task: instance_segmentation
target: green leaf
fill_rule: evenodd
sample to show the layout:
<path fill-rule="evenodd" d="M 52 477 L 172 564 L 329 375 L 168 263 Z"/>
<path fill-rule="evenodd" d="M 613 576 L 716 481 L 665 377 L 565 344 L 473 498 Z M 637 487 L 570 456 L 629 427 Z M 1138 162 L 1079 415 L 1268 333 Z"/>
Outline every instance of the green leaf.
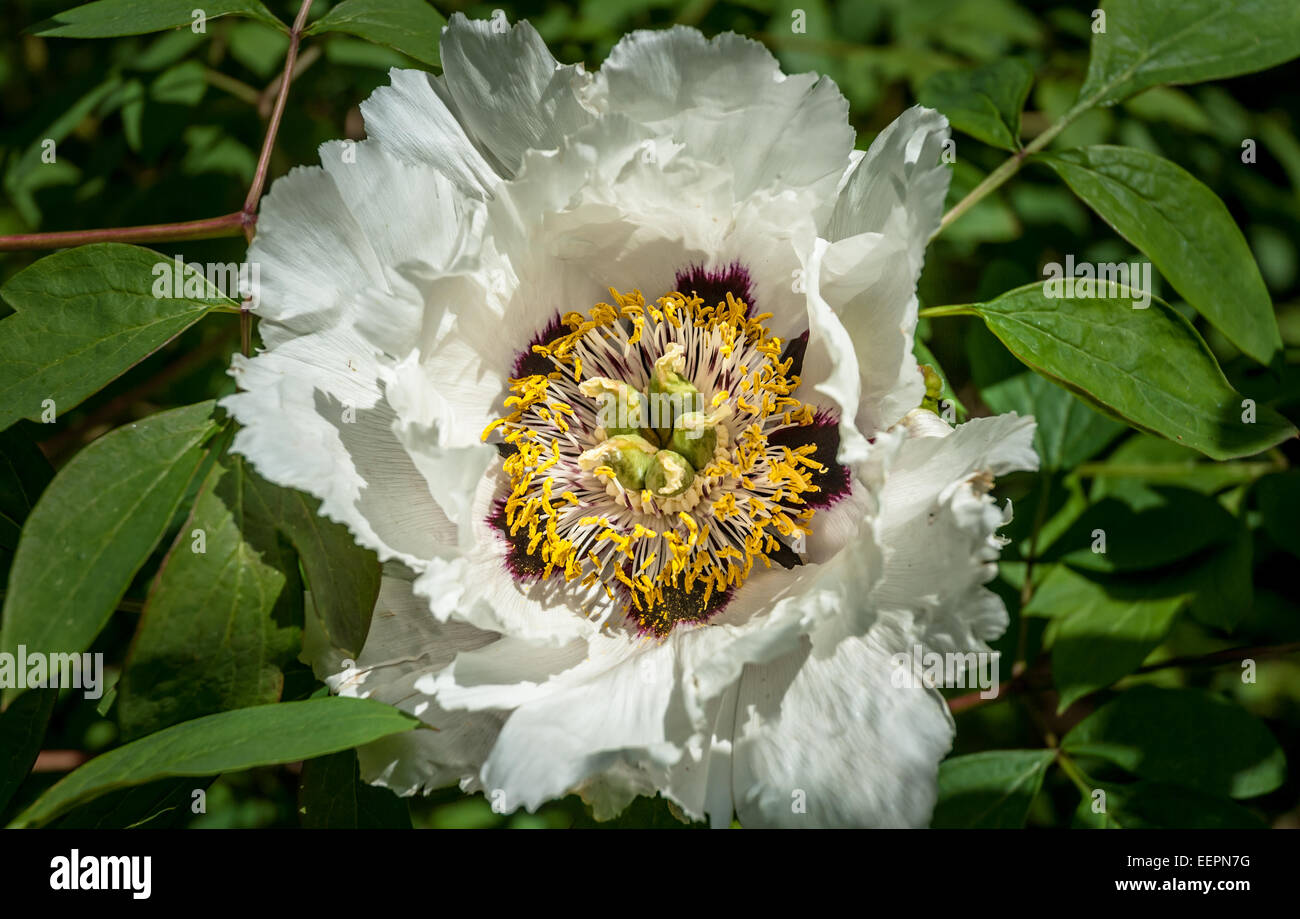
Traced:
<path fill-rule="evenodd" d="M 1021 112 L 1033 81 L 1032 69 L 1021 60 L 1006 58 L 973 70 L 948 71 L 935 74 L 924 83 L 919 94 L 920 103 L 938 110 L 946 116 L 954 128 L 988 144 L 1010 150 L 1019 149 Z"/>
<path fill-rule="evenodd" d="M 209 782 L 190 778 L 172 778 L 110 792 L 70 811 L 55 822 L 53 829 L 92 829 L 177 828 L 183 826 L 192 815 L 193 792 L 206 786 Z"/>
<path fill-rule="evenodd" d="M 1112 104 L 1151 86 L 1209 81 L 1268 69 L 1300 55 L 1300 7 L 1291 0 L 1236 0 L 1231 4 L 1216 0 L 1104 0 L 1100 8 L 1105 14 L 1105 31 L 1093 33 L 1088 74 L 1078 98 L 1097 104 Z"/>
<path fill-rule="evenodd" d="M 932 822 L 934 828 L 987 828 L 1006 829 L 1023 827 L 1031 804 L 1041 788 L 1047 768 L 1055 758 L 1054 750 L 999 750 L 950 758 L 940 764 L 938 779 L 938 798 Z"/>
<path fill-rule="evenodd" d="M 1253 542 L 1249 531 L 1242 523 L 1237 523 L 1233 531 L 1227 534 L 1232 540 L 1195 560 L 1190 569 L 1183 575 L 1193 596 L 1188 607 L 1188 614 L 1202 624 L 1228 631 L 1234 630 L 1245 614 L 1251 611 L 1254 603 Z"/>
<path fill-rule="evenodd" d="M 1034 445 L 1044 470 L 1061 470 L 1070 469 L 1101 451 L 1125 429 L 1123 424 L 1094 410 L 1067 390 L 1028 370 L 985 330 L 977 326 L 968 337 L 967 350 L 973 379 L 987 405 L 997 413 L 1016 412 L 1023 415 L 1033 415 L 1037 423 Z"/>
<path fill-rule="evenodd" d="M 1163 487 L 1157 492 L 1163 500 L 1159 503 L 1137 509 L 1116 498 L 1107 498 L 1091 506 L 1054 545 L 1047 560 L 1062 560 L 1078 569 L 1103 573 L 1136 571 L 1161 567 L 1188 557 L 1212 545 L 1233 538 L 1237 520 L 1214 499 L 1191 490 Z"/>
<path fill-rule="evenodd" d="M 1216 128 L 1215 122 L 1206 112 L 1195 98 L 1183 91 L 1167 87 L 1153 87 L 1129 99 L 1123 104 L 1126 110 L 1146 122 L 1164 122 L 1189 132 L 1213 134 Z"/>
<path fill-rule="evenodd" d="M 143 143 L 142 130 L 142 120 L 144 112 L 145 86 L 140 80 L 132 78 L 122 83 L 109 97 L 105 98 L 98 108 L 97 115 L 102 118 L 114 112 L 120 111 L 123 131 L 129 147 L 136 152 L 140 151 Z"/>
<path fill-rule="evenodd" d="M 345 0 L 307 28 L 307 35 L 325 32 L 343 32 L 392 48 L 430 66 L 440 65 L 439 46 L 445 18 L 424 0 Z"/>
<path fill-rule="evenodd" d="M 302 770 L 299 791 L 299 809 L 301 824 L 304 828 L 354 829 L 412 828 L 408 804 L 387 789 L 360 782 L 357 754 L 352 749 L 307 761 Z"/>
<path fill-rule="evenodd" d="M 1276 543 L 1291 554 L 1300 557 L 1300 528 L 1295 524 L 1300 518 L 1300 470 L 1294 469 L 1263 477 L 1254 485 L 1254 494 L 1261 513 L 1261 521 L 1263 528 Z"/>
<path fill-rule="evenodd" d="M 181 171 L 187 175 L 198 175 L 219 173 L 233 176 L 243 183 L 251 182 L 256 170 L 257 154 L 238 140 L 224 133 L 221 127 L 214 125 L 191 125 L 184 130 L 182 137 L 188 149 L 181 163 Z"/>
<path fill-rule="evenodd" d="M 154 80 L 150 87 L 150 97 L 158 103 L 179 105 L 191 107 L 195 106 L 203 99 L 207 86 L 204 64 L 196 60 L 187 60 L 167 69 Z"/>
<path fill-rule="evenodd" d="M 58 117 L 37 134 L 19 157 L 4 173 L 4 186 L 11 196 L 20 200 L 20 208 L 28 219 L 35 223 L 41 214 L 29 197 L 31 192 L 46 185 L 60 181 L 58 174 L 50 176 L 51 170 L 57 170 L 66 175 L 71 169 L 72 181 L 81 173 L 63 157 L 50 164 L 43 161 L 47 141 L 61 142 L 105 101 L 112 98 L 122 90 L 123 80 L 120 74 L 110 73 L 104 81 L 59 113 Z"/>
<path fill-rule="evenodd" d="M 47 37 L 82 38 L 97 38 L 144 34 L 183 26 L 192 30 L 195 24 L 194 10 L 200 9 L 208 21 L 229 14 L 242 15 L 284 28 L 283 24 L 258 0 L 220 0 L 199 5 L 192 0 L 97 0 L 57 14 L 27 30 L 32 34 Z"/>
<path fill-rule="evenodd" d="M 207 40 L 205 33 L 196 33 L 186 27 L 165 33 L 152 41 L 141 53 L 135 55 L 124 65 L 130 69 L 140 71 L 153 71 L 160 70 L 178 62 Z"/>
<path fill-rule="evenodd" d="M 1076 569 L 1095 572 L 1144 572 L 1142 583 L 1151 596 L 1187 595 L 1189 615 L 1204 624 L 1230 632 L 1253 605 L 1252 540 L 1242 521 L 1228 513 L 1219 502 L 1199 492 L 1165 486 L 1149 488 L 1131 479 L 1126 487 L 1104 491 L 1094 487 L 1094 494 L 1107 494 L 1069 522 L 1066 530 L 1049 543 L 1044 562 L 1063 560 Z M 1096 531 L 1105 532 L 1105 552 L 1093 552 L 1093 545 L 1101 546 Z M 1184 449 L 1148 437 L 1148 442 Z"/>
<path fill-rule="evenodd" d="M 1053 678 L 1060 695 L 1059 711 L 1063 711 L 1073 702 L 1133 672 L 1165 638 L 1177 614 L 1187 601 L 1187 594 L 1158 595 L 1147 585 L 1113 579 L 1095 581 L 1062 565 L 1057 565 L 1041 584 L 1021 614 L 1056 619 L 1051 654 Z"/>
<path fill-rule="evenodd" d="M 366 699 L 330 697 L 296 702 L 278 703 L 211 715 L 168 728 L 94 758 L 57 783 L 14 820 L 12 827 L 41 826 L 78 805 L 113 790 L 175 776 L 205 776 L 309 759 L 366 744 L 379 738 L 413 729 L 420 723 L 389 705 Z"/>
<path fill-rule="evenodd" d="M 1094 828 L 1153 829 L 1264 829 L 1268 826 L 1249 810 L 1222 796 L 1210 795 L 1187 788 L 1150 781 L 1140 781 L 1126 785 L 1102 784 L 1096 786 L 1105 792 L 1105 814 L 1093 814 L 1091 798 L 1084 798 L 1075 814 L 1079 824 Z"/>
<path fill-rule="evenodd" d="M 361 40 L 348 38 L 341 35 L 324 44 L 324 55 L 327 62 L 341 66 L 370 68 L 386 72 L 394 67 L 409 69 L 416 67 L 418 63 L 408 56 L 384 47 Z"/>
<path fill-rule="evenodd" d="M 258 22 L 240 22 L 229 29 L 230 54 L 236 60 L 263 80 L 270 79 L 273 74 L 282 69 L 291 38 L 282 30 L 268 27 Z"/>
<path fill-rule="evenodd" d="M 14 653 L 20 645 L 50 653 L 80 653 L 89 647 L 112 613 L 134 575 L 163 534 L 204 455 L 203 444 L 217 428 L 211 419 L 212 401 L 161 413 L 111 432 L 83 449 L 59 472 L 39 500 L 26 525 L 15 556 L 4 607 L 0 651 Z M 5 694 L 11 699 L 20 691 L 10 688 Z"/>
<path fill-rule="evenodd" d="M 1048 296 L 1041 281 L 1012 290 L 987 303 L 939 308 L 932 315 L 978 314 L 1009 350 L 1028 366 L 1137 428 L 1162 435 L 1220 460 L 1252 455 L 1296 435 L 1296 428 L 1285 418 L 1266 406 L 1259 406 L 1252 421 L 1247 421 L 1242 396 L 1231 387 L 1203 339 L 1181 314 L 1154 296 L 1147 309 L 1135 308 L 1126 288 L 1107 286 L 1108 296 Z"/>
<path fill-rule="evenodd" d="M 20 538 L 21 528 L 40 495 L 55 473 L 44 455 L 34 443 L 23 425 L 0 432 L 0 574 L 7 573 Z"/>
<path fill-rule="evenodd" d="M 57 412 L 68 411 L 184 330 L 215 307 L 238 308 L 196 270 L 187 267 L 185 279 L 199 295 L 194 297 L 155 297 L 153 288 L 163 277 L 154 266 L 176 264 L 147 248 L 105 242 L 66 250 L 43 258 L 14 276 L 0 290 L 0 296 L 17 311 L 0 322 L 0 428 L 5 428 L 21 417 L 39 419 L 50 401 Z"/>
<path fill-rule="evenodd" d="M 331 645 L 354 657 L 358 655 L 368 633 L 381 582 L 381 567 L 374 552 L 357 545 L 346 527 L 319 515 L 319 501 L 294 490 L 267 485 L 264 492 L 274 523 L 289 540 L 299 555 L 311 594 L 312 609 Z"/>
<path fill-rule="evenodd" d="M 1272 461 L 1219 463 L 1206 461 L 1202 454 L 1164 439 L 1144 434 L 1137 434 L 1124 442 L 1111 453 L 1105 463 L 1089 464 L 1079 472 L 1094 479 L 1093 497 L 1100 498 L 1115 494 L 1123 495 L 1132 504 L 1136 495 L 1150 493 L 1150 485 L 1166 484 L 1212 494 L 1232 485 L 1253 481 L 1278 467 Z"/>
<path fill-rule="evenodd" d="M 300 561 L 310 589 L 311 611 L 331 645 L 355 657 L 364 642 L 380 586 L 381 568 L 373 553 L 357 546 L 345 527 L 318 516 L 318 502 L 291 489 L 280 488 L 260 478 L 242 457 L 231 455 L 214 464 L 151 589 L 120 687 L 119 722 L 128 739 L 200 715 L 274 701 L 282 696 L 285 668 L 291 665 L 301 645 L 304 594 L 297 568 Z"/>
<path fill-rule="evenodd" d="M 1217 195 L 1179 165 L 1141 149 L 1112 146 L 1095 146 L 1043 156 L 1043 161 L 1060 175 L 1070 188 L 1122 236 L 1147 255 L 1155 267 L 1192 306 L 1244 353 L 1267 365 L 1283 346 L 1270 297 L 1244 236 Z"/>
<path fill-rule="evenodd" d="M 4 813 L 11 799 L 31 771 L 43 743 L 48 723 L 58 696 L 58 689 L 48 688 L 26 693 L 0 714 L 0 815 Z"/>
<path fill-rule="evenodd" d="M 1057 474 L 1043 474 L 1038 477 L 1037 486 L 1015 502 L 1013 520 L 1002 530 L 1002 534 L 1013 541 L 1003 552 L 1003 562 L 1014 562 L 1032 557 L 1039 559 L 1052 554 L 1057 540 L 1069 533 L 1073 523 L 1091 506 L 1081 482 L 1077 477 Z M 1045 563 L 1035 571 L 1036 583 L 1052 568 L 1050 563 Z M 1023 573 L 1010 575 L 1016 578 L 1018 587 L 1023 587 Z"/>
<path fill-rule="evenodd" d="M 188 520 L 181 528 L 151 587 L 118 689 L 118 715 L 124 738 L 130 739 L 201 715 L 277 701 L 283 688 L 283 669 L 293 662 L 300 647 L 303 597 L 295 553 L 278 535 L 267 496 L 274 488 L 257 477 L 241 456 L 226 456 L 211 465 Z"/>
<path fill-rule="evenodd" d="M 1195 788 L 1208 793 L 1246 799 L 1264 794 L 1280 786 L 1286 778 L 1286 760 L 1282 750 L 1266 726 L 1240 706 L 1212 693 L 1193 689 L 1165 689 L 1141 686 L 1128 690 L 1075 726 L 1062 741 L 1062 748 L 1072 755 L 1101 757 L 1142 778 Z"/>

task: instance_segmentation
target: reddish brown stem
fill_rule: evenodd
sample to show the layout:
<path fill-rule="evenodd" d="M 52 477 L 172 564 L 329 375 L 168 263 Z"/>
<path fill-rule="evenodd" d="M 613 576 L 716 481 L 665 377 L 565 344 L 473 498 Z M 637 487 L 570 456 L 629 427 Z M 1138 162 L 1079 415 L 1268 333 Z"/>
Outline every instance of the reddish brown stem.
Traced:
<path fill-rule="evenodd" d="M 238 235 L 256 219 L 251 214 L 240 212 L 217 217 L 183 222 L 129 227 L 23 234 L 0 237 L 0 251 L 13 251 L 55 249 L 100 242 L 142 243 L 147 242 L 207 239 Z"/>
<path fill-rule="evenodd" d="M 135 243 L 205 239 L 242 233 L 250 244 L 253 238 L 258 206 L 268 177 L 271 156 L 284 112 L 298 57 L 298 49 L 313 0 L 303 0 L 290 31 L 290 42 L 270 119 L 259 156 L 253 180 L 240 213 L 188 222 L 124 228 L 27 234 L 0 237 L 0 251 L 53 249 L 106 241 L 131 242 Z M 246 356 L 251 351 L 251 314 L 245 308 L 241 313 L 241 350 Z"/>
<path fill-rule="evenodd" d="M 285 108 L 297 58 L 300 41 L 312 0 L 303 0 L 290 32 L 290 44 L 286 55 L 283 73 L 259 158 L 254 178 L 245 201 L 243 211 L 248 214 L 255 214 L 266 181 L 272 151 Z M 247 232 L 250 242 L 252 237 L 251 227 Z"/>
<path fill-rule="evenodd" d="M 89 755 L 82 751 L 66 749 L 52 749 L 40 751 L 31 771 L 35 773 L 54 773 L 71 772 L 90 759 Z"/>
<path fill-rule="evenodd" d="M 1019 684 L 1016 679 L 1005 682 L 1001 682 L 996 686 L 994 694 L 990 697 L 986 697 L 981 689 L 960 696 L 952 697 L 946 700 L 951 713 L 956 714 L 983 704 L 995 701 L 1018 690 Z"/>
<path fill-rule="evenodd" d="M 256 215 L 269 170 L 271 156 L 282 119 L 294 73 L 302 33 L 313 0 L 303 0 L 290 31 L 290 44 L 286 55 L 283 73 L 260 154 L 253 181 L 244 204 L 243 213 L 250 216 Z M 247 356 L 251 353 L 252 316 L 246 305 L 240 314 L 241 353 Z M 245 227 L 246 240 L 251 244 L 254 233 L 254 226 L 250 224 Z"/>

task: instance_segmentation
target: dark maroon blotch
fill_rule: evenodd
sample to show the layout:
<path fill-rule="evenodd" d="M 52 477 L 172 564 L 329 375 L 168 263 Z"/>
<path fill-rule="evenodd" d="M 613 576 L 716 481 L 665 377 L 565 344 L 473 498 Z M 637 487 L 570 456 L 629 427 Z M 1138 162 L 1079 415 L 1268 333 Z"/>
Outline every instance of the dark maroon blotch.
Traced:
<path fill-rule="evenodd" d="M 513 366 L 513 377 L 517 379 L 534 375 L 547 375 L 556 369 L 554 363 L 547 357 L 532 351 L 534 345 L 545 345 L 558 338 L 564 329 L 560 314 L 556 313 L 546 326 L 531 339 L 527 348 L 517 354 Z"/>
<path fill-rule="evenodd" d="M 789 341 L 783 350 L 780 359 L 782 365 L 788 359 L 793 359 L 790 369 L 784 374 L 787 378 L 801 375 L 809 338 L 809 333 L 806 329 L 800 336 Z"/>
<path fill-rule="evenodd" d="M 788 570 L 805 564 L 802 557 L 792 548 L 777 538 L 777 548 L 763 552 L 768 558 Z"/>
<path fill-rule="evenodd" d="M 794 449 L 809 444 L 815 445 L 814 459 L 824 467 L 824 472 L 814 473 L 813 480 L 820 490 L 807 496 L 807 506 L 820 509 L 830 506 L 849 493 L 850 483 L 848 470 L 836 461 L 840 440 L 837 418 L 827 412 L 818 412 L 811 425 L 795 425 L 777 430 L 767 436 L 768 444 Z"/>
<path fill-rule="evenodd" d="M 733 595 L 735 587 L 729 586 L 724 590 L 713 590 L 706 605 L 703 599 L 708 587 L 702 579 L 696 581 L 688 591 L 684 586 L 663 585 L 662 590 L 663 603 L 650 613 L 643 612 L 631 601 L 629 589 L 620 584 L 619 592 L 628 603 L 628 618 L 641 635 L 653 635 L 661 638 L 669 633 L 677 624 L 700 624 L 708 621 L 727 607 Z M 631 573 L 626 566 L 624 571 Z"/>
<path fill-rule="evenodd" d="M 693 265 L 676 273 L 675 285 L 678 292 L 698 295 L 706 306 L 712 306 L 725 301 L 727 293 L 731 293 L 736 299 L 741 300 L 751 307 L 751 313 L 754 306 L 752 283 L 748 269 L 738 260 L 723 268 L 709 270 L 700 265 Z"/>
<path fill-rule="evenodd" d="M 508 569 L 518 581 L 531 581 L 540 579 L 545 571 L 545 565 L 540 556 L 540 552 L 533 554 L 528 553 L 527 548 L 529 534 L 526 527 L 521 527 L 517 533 L 511 535 L 505 512 L 505 498 L 500 498 L 494 504 L 493 510 L 486 522 L 495 529 L 507 547 L 505 562 Z"/>

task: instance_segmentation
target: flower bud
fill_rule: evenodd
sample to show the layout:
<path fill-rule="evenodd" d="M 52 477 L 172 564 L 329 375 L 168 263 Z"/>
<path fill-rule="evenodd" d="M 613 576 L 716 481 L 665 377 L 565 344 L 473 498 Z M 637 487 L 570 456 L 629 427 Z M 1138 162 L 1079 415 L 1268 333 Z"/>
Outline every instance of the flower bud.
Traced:
<path fill-rule="evenodd" d="M 718 436 L 715 417 L 699 412 L 687 412 L 676 419 L 672 435 L 669 441 L 669 448 L 687 459 L 696 471 L 702 470 L 713 459 L 718 441 Z"/>
<path fill-rule="evenodd" d="M 654 432 L 648 427 L 649 419 L 647 400 L 641 393 L 626 383 L 605 377 L 592 377 L 580 383 L 579 390 L 586 396 L 598 401 L 597 421 L 604 428 L 607 438 L 623 435 L 637 435 L 646 439 L 656 446 L 659 442 Z"/>
<path fill-rule="evenodd" d="M 682 346 L 676 342 L 668 344 L 662 357 L 656 360 L 647 388 L 650 405 L 650 420 L 661 444 L 667 444 L 672 435 L 673 426 L 677 417 L 688 412 L 697 411 L 703 407 L 703 398 L 698 389 L 684 377 L 685 363 Z"/>
<path fill-rule="evenodd" d="M 943 380 L 934 369 L 926 364 L 919 365 L 925 385 L 925 395 L 920 407 L 937 414 L 941 414 L 939 403 L 944 387 Z"/>
<path fill-rule="evenodd" d="M 647 473 L 656 454 L 656 447 L 638 435 L 618 435 L 579 455 L 579 465 L 583 470 L 590 471 L 603 465 L 611 468 L 620 484 L 627 490 L 636 492 L 645 487 Z"/>
<path fill-rule="evenodd" d="M 644 485 L 655 498 L 671 498 L 682 494 L 693 484 L 695 475 L 690 463 L 685 457 L 671 450 L 660 450 L 654 456 L 645 474 Z"/>

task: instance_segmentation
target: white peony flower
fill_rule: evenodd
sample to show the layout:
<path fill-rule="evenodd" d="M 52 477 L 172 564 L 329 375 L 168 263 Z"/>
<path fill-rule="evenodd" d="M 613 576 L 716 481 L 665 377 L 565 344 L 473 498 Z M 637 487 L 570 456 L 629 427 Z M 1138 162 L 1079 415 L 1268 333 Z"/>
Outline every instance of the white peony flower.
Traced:
<path fill-rule="evenodd" d="M 442 36 L 443 76 L 400 70 L 362 106 L 369 140 L 323 144 L 321 168 L 295 168 L 267 197 L 249 258 L 260 265 L 263 354 L 234 364 L 240 392 L 223 403 L 243 426 L 234 445 L 267 479 L 308 492 L 386 563 L 382 592 L 359 660 L 317 647 L 314 662 L 335 692 L 389 701 L 438 729 L 397 735 L 360 750 L 364 778 L 406 795 L 457 782 L 511 811 L 579 791 L 603 819 L 639 795 L 661 793 L 687 814 L 720 825 L 925 825 L 934 806 L 936 765 L 949 749 L 954 726 L 935 690 L 893 686 L 891 658 L 914 648 L 981 652 L 1007 625 L 1004 604 L 989 590 L 1005 512 L 987 494 L 993 473 L 1035 467 L 1031 420 L 1006 415 L 951 427 L 919 406 L 925 389 L 912 350 L 923 248 L 938 224 L 950 174 L 938 161 L 949 127 L 936 111 L 910 108 L 859 154 L 838 88 L 813 74 L 785 75 L 762 45 L 729 33 L 710 40 L 685 27 L 624 37 L 597 74 L 557 63 L 528 23 L 501 33 L 457 14 Z M 635 414 L 656 401 L 668 407 L 656 417 Z"/>

